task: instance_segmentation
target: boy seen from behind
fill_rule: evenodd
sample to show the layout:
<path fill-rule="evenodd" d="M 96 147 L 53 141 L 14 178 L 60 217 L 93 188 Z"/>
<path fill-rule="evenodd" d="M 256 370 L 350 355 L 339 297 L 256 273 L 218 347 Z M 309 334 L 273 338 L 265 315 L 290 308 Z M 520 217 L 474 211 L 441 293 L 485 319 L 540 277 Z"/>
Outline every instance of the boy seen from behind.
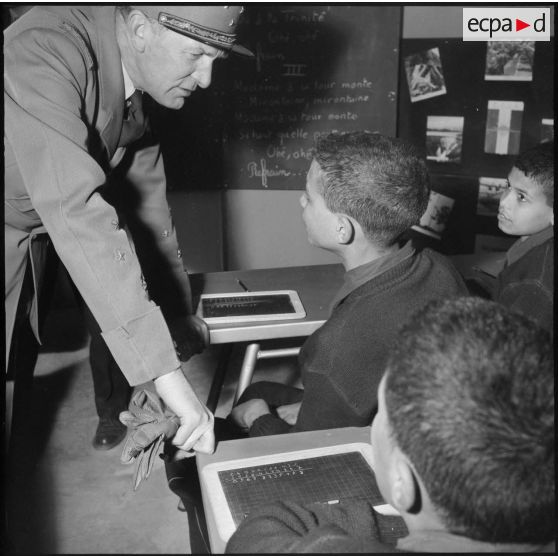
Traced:
<path fill-rule="evenodd" d="M 379 409 L 372 426 L 371 440 L 376 481 L 385 500 L 399 511 L 410 533 L 397 541 L 396 548 L 378 543 L 378 521 L 371 505 L 363 501 L 344 505 L 313 504 L 305 507 L 292 502 L 280 502 L 259 510 L 242 523 L 227 545 L 228 553 L 387 553 L 392 552 L 432 554 L 555 553 L 554 384 L 553 350 L 549 333 L 527 318 L 496 303 L 474 298 L 432 302 L 404 328 L 389 360 L 378 390 Z"/>
<path fill-rule="evenodd" d="M 337 254 L 341 259 L 346 270 L 345 281 L 332 304 L 333 312 L 328 321 L 305 342 L 300 352 L 299 363 L 304 390 L 272 382 L 259 382 L 249 386 L 230 415 L 237 425 L 249 430 L 250 436 L 256 436 L 370 424 L 376 409 L 375 393 L 384 369 L 389 347 L 396 341 L 396 332 L 409 315 L 432 299 L 454 297 L 467 292 L 459 275 L 446 258 L 427 249 L 419 253 L 408 243 L 401 248 L 397 242 L 401 234 L 419 221 L 427 206 L 429 195 L 429 179 L 423 158 L 411 146 L 400 140 L 368 132 L 332 133 L 318 140 L 301 199 L 302 215 L 310 243 Z"/>

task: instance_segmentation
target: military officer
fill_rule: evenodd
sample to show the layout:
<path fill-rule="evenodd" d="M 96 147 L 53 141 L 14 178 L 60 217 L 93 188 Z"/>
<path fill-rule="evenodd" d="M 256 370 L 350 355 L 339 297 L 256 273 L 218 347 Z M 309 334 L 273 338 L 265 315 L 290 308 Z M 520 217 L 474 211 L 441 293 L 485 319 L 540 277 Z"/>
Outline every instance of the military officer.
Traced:
<path fill-rule="evenodd" d="M 26 273 L 36 294 L 40 281 L 45 242 L 48 236 L 98 325 L 101 337 L 131 386 L 153 380 L 157 393 L 180 418 L 181 426 L 172 442 L 181 450 L 214 451 L 213 416 L 197 397 L 181 370 L 179 358 L 186 359 L 203 347 L 204 325 L 192 315 L 190 285 L 183 266 L 166 198 L 163 163 L 158 146 L 140 138 L 147 128 L 141 116 L 141 92 L 146 91 L 157 103 L 178 110 L 197 87 L 209 87 L 214 61 L 232 51 L 247 55 L 251 53 L 236 43 L 236 28 L 241 6 L 143 5 L 136 6 L 82 5 L 36 6 L 8 28 L 4 35 L 5 167 L 5 216 L 6 356 L 8 360 L 15 318 Z M 107 178 L 121 158 L 127 157 L 124 190 Z M 37 331 L 36 295 L 29 305 L 32 325 Z M 126 231 L 135 231 L 142 241 L 134 249 Z M 150 287 L 149 278 L 169 277 L 165 285 Z M 123 153 L 125 145 L 136 145 L 134 152 Z M 161 264 L 169 273 L 159 274 Z M 167 324 L 173 323 L 173 337 Z"/>

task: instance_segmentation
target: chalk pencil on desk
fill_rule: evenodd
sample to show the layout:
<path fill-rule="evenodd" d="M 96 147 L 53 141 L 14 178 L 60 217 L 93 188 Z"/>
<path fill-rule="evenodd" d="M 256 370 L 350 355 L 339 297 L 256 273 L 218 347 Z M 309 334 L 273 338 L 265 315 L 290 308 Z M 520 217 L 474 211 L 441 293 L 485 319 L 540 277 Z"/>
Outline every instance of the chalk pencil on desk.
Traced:
<path fill-rule="evenodd" d="M 241 280 L 237 279 L 237 282 L 244 291 L 249 292 L 249 290 L 246 286 Z"/>

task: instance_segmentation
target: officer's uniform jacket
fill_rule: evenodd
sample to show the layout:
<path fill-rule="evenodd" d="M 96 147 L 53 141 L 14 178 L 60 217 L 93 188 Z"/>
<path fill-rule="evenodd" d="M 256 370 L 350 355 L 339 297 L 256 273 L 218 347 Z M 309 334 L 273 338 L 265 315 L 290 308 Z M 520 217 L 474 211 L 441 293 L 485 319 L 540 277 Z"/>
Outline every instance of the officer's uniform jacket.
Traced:
<path fill-rule="evenodd" d="M 112 158 L 117 150 L 123 124 L 124 88 L 121 59 L 115 35 L 115 6 L 42 6 L 33 9 L 6 30 L 4 39 L 5 133 L 6 312 L 8 347 L 25 269 L 35 233 L 47 231 L 59 256 L 100 326 L 105 341 L 131 385 L 137 385 L 178 368 L 180 364 L 160 307 L 150 300 L 136 253 L 115 209 L 103 197 Z M 166 185 L 162 160 L 158 146 L 149 146 L 136 152 L 127 177 L 133 191 L 128 217 L 142 233 L 147 246 L 143 270 L 162 265 L 173 272 L 169 287 L 159 289 L 169 297 L 168 307 L 183 306 L 190 313 L 190 289 L 187 275 L 184 271 L 166 198 Z M 38 282 L 41 270 L 33 258 L 33 279 Z"/>

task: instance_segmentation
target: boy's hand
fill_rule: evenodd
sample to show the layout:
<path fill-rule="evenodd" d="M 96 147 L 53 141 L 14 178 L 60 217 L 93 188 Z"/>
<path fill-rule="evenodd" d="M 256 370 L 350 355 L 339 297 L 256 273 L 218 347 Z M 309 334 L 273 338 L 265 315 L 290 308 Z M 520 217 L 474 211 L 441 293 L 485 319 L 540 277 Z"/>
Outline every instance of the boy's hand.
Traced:
<path fill-rule="evenodd" d="M 301 401 L 296 403 L 281 406 L 276 408 L 277 414 L 279 417 L 293 427 L 296 424 L 301 406 Z"/>
<path fill-rule="evenodd" d="M 231 415 L 232 420 L 241 428 L 250 429 L 252 425 L 259 417 L 270 413 L 270 410 L 266 402 L 262 399 L 252 399 L 233 408 Z"/>

